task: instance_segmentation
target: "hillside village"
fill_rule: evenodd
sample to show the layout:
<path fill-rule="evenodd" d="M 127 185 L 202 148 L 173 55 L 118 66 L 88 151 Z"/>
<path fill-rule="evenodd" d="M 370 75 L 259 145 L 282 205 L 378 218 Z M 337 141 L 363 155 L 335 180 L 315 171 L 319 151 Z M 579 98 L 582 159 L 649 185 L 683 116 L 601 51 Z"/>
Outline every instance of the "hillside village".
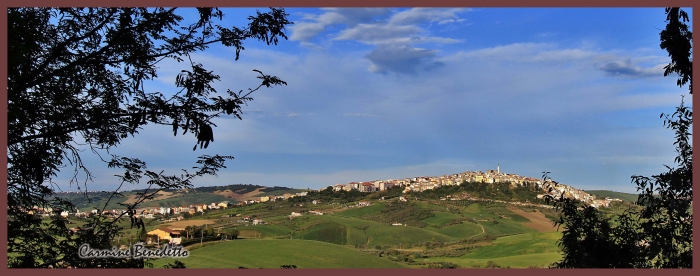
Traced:
<path fill-rule="evenodd" d="M 547 194 L 557 197 L 563 195 L 567 198 L 573 198 L 586 203 L 596 208 L 603 206 L 607 207 L 612 201 L 622 201 L 619 199 L 596 199 L 596 197 L 587 193 L 582 190 L 560 183 L 556 185 L 551 180 L 543 181 L 537 178 L 521 176 L 514 174 L 500 173 L 500 165 L 496 170 L 492 170 L 472 172 L 468 171 L 462 173 L 438 176 L 427 176 L 408 178 L 397 180 L 377 180 L 369 182 L 351 182 L 347 184 L 338 184 L 332 187 L 334 191 L 347 190 L 358 190 L 361 192 L 372 192 L 381 191 L 391 188 L 395 186 L 404 187 L 404 193 L 413 192 L 418 192 L 438 188 L 442 186 L 458 185 L 464 182 L 499 183 L 510 183 L 512 187 L 534 185 L 543 192 L 537 198 L 542 198 Z M 319 190 L 319 191 L 327 189 L 329 187 Z M 552 188 L 551 192 L 548 191 Z"/>
<path fill-rule="evenodd" d="M 434 189 L 444 186 L 458 185 L 464 182 L 499 183 L 510 183 L 512 187 L 534 185 L 543 192 L 537 198 L 543 198 L 547 193 L 556 197 L 563 195 L 567 198 L 573 198 L 586 203 L 596 208 L 603 206 L 607 207 L 612 202 L 622 200 L 609 198 L 598 199 L 582 190 L 560 183 L 556 185 L 550 180 L 545 181 L 541 179 L 500 172 L 500 165 L 496 170 L 478 171 L 474 172 L 466 171 L 462 173 L 438 176 L 424 176 L 393 180 L 395 179 L 358 182 L 352 182 L 345 184 L 339 184 L 320 189 L 322 191 L 330 188 L 336 191 L 348 191 L 355 190 L 366 193 L 378 192 L 395 187 L 403 187 L 403 193 L 418 192 Z M 158 207 L 140 208 L 136 210 L 135 217 L 152 218 L 156 215 L 167 215 L 172 217 L 168 220 L 181 220 L 185 218 L 184 214 L 203 213 L 207 210 L 213 210 L 230 207 L 235 205 L 228 201 L 205 204 L 192 204 L 188 206 L 172 207 Z M 242 205 L 277 201 L 299 196 L 306 196 L 308 192 L 300 192 L 296 193 L 287 193 L 277 196 L 264 196 L 249 200 L 240 201 L 236 205 Z M 95 209 L 90 211 L 83 211 L 77 210 L 74 214 L 63 210 L 60 215 L 64 217 L 72 216 L 85 217 L 95 214 L 100 211 Z M 114 209 L 112 210 L 104 210 L 103 214 L 110 215 L 116 217 L 121 215 L 127 211 Z M 37 208 L 33 211 L 47 216 L 52 211 Z M 548 192 L 551 187 L 552 191 Z"/>

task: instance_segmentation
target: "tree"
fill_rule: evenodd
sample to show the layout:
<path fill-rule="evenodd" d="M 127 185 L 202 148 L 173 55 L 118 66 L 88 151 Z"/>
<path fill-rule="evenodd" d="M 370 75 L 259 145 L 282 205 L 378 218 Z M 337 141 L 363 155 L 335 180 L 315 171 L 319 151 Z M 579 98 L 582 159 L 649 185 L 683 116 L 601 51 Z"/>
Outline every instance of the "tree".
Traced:
<path fill-rule="evenodd" d="M 144 242 L 146 241 L 147 233 L 146 229 L 145 227 L 141 227 L 139 230 L 138 235 L 138 240 Z"/>
<path fill-rule="evenodd" d="M 692 110 L 681 102 L 673 114 L 661 114 L 666 127 L 674 130 L 676 139 L 674 143 L 678 155 L 674 161 L 678 167 L 674 168 L 666 165 L 667 171 L 650 177 L 640 176 L 632 176 L 632 181 L 640 192 L 637 203 L 642 208 L 639 212 L 629 209 L 617 218 L 606 218 L 599 210 L 572 199 L 547 197 L 547 201 L 553 201 L 562 212 L 555 224 L 566 227 L 559 243 L 564 253 L 564 258 L 555 264 L 559 268 L 585 267 L 676 268 L 692 268 L 692 146 L 689 140 L 692 123 Z M 689 92 L 692 96 L 692 34 L 685 23 L 689 21 L 687 13 L 678 8 L 666 8 L 667 26 L 660 34 L 661 48 L 667 50 L 672 61 L 665 68 L 664 77 L 674 73 L 679 75 L 677 85 L 681 87 L 689 83 Z M 546 172 L 542 178 L 549 180 Z"/>
<path fill-rule="evenodd" d="M 213 119 L 222 116 L 231 116 L 241 119 L 242 106 L 253 99 L 249 95 L 260 88 L 286 84 L 282 79 L 253 70 L 261 82 L 260 86 L 244 91 L 218 93 L 211 85 L 221 77 L 192 60 L 191 55 L 216 43 L 235 48 L 237 61 L 245 40 L 252 39 L 276 45 L 279 37 L 287 38 L 283 30 L 290 23 L 284 10 L 272 8 L 267 12 L 248 17 L 249 24 L 243 28 L 222 26 L 216 23 L 224 18 L 223 12 L 215 8 L 196 8 L 200 16 L 189 24 L 171 8 L 9 8 L 8 13 L 8 254 L 8 267 L 142 267 L 149 264 L 141 260 L 115 259 L 81 259 L 77 254 L 79 245 L 85 243 L 94 248 L 110 248 L 109 243 L 121 228 L 111 219 L 101 216 L 93 216 L 86 225 L 86 234 L 67 235 L 65 219 L 57 215 L 64 210 L 74 210 L 76 206 L 55 196 L 57 172 L 71 167 L 75 173 L 69 184 L 86 190 L 93 176 L 82 160 L 87 148 L 110 168 L 124 170 L 117 177 L 121 185 L 109 197 L 119 197 L 123 184 L 147 183 L 148 187 L 134 204 L 123 205 L 129 211 L 119 219 L 130 219 L 133 227 L 144 227 L 143 222 L 135 216 L 136 206 L 162 189 L 192 188 L 191 180 L 204 175 L 215 175 L 232 156 L 201 155 L 193 173 L 185 170 L 178 176 L 147 170 L 146 163 L 134 157 L 119 156 L 109 152 L 129 136 L 133 137 L 148 124 L 172 126 L 173 135 L 193 135 L 196 139 L 195 148 L 205 149 L 213 140 Z M 170 59 L 187 64 L 174 81 L 179 90 L 164 93 L 145 90 L 144 83 L 157 77 L 157 66 L 163 59 Z M 51 209 L 53 214 L 49 223 L 42 222 L 41 217 L 27 212 L 33 208 Z M 79 171 L 86 175 L 84 182 L 78 179 Z"/>
<path fill-rule="evenodd" d="M 235 229 L 231 229 L 228 231 L 228 235 L 232 238 L 230 239 L 237 239 L 240 234 L 239 230 Z"/>

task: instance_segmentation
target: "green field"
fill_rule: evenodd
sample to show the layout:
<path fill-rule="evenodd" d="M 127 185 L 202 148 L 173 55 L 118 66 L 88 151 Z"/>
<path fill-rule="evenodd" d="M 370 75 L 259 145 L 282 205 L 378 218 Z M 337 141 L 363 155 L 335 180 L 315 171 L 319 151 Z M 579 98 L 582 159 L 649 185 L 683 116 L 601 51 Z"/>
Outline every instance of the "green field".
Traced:
<path fill-rule="evenodd" d="M 561 259 L 561 254 L 556 244 L 561 235 L 559 232 L 548 232 L 546 233 L 531 233 L 501 237 L 495 240 L 492 245 L 480 247 L 474 251 L 457 258 L 452 258 L 446 257 L 425 259 L 426 261 L 435 262 L 441 261 L 455 263 L 463 267 L 473 267 L 475 266 L 484 267 L 488 261 L 494 262 L 498 265 L 504 267 L 508 266 L 514 268 L 525 268 L 529 266 L 546 266 Z"/>
<path fill-rule="evenodd" d="M 461 216 L 451 213 L 441 212 L 437 212 L 439 213 L 435 213 L 435 216 L 425 219 L 422 221 L 430 225 L 437 226 L 441 226 L 455 219 L 457 219 L 461 217 Z"/>
<path fill-rule="evenodd" d="M 342 245 L 346 245 L 348 238 L 348 231 L 346 226 L 335 222 L 325 222 L 320 224 L 313 226 L 308 229 L 300 234 L 295 235 L 294 238 L 308 240 L 313 240 L 320 241 Z"/>
<path fill-rule="evenodd" d="M 370 214 L 376 214 L 381 213 L 381 211 L 384 207 L 387 204 L 384 202 L 380 202 L 364 207 L 354 207 L 337 213 L 337 215 L 342 216 L 359 218 Z"/>
<path fill-rule="evenodd" d="M 236 268 L 240 266 L 250 268 L 278 268 L 282 265 L 295 265 L 299 268 L 415 268 L 427 265 L 407 265 L 411 262 L 447 262 L 456 264 L 463 268 L 484 267 L 490 262 L 502 267 L 522 268 L 534 266 L 544 267 L 560 259 L 561 255 L 555 242 L 562 236 L 557 232 L 541 233 L 523 225 L 529 220 L 510 211 L 509 205 L 495 202 L 451 201 L 431 200 L 426 201 L 412 200 L 407 202 L 371 200 L 371 206 L 349 208 L 338 211 L 331 200 L 324 200 L 323 204 L 298 206 L 284 202 L 270 202 L 210 211 L 191 219 L 212 219 L 215 228 L 228 230 L 234 227 L 240 232 L 237 240 L 211 242 L 203 246 L 193 245 L 190 257 L 182 260 L 189 268 Z M 209 193 L 191 193 L 148 203 L 143 206 L 176 206 L 231 200 L 223 196 Z M 247 225 L 229 214 L 263 219 L 268 223 L 263 225 Z M 173 258 L 155 261 L 155 268 L 171 262 Z M 287 217 L 292 211 L 305 214 L 292 220 Z M 306 211 L 320 209 L 325 215 L 312 215 Z M 155 228 L 156 221 L 150 221 L 147 229 Z M 392 226 L 393 221 L 404 224 L 400 226 Z M 123 232 L 135 235 L 135 229 Z M 272 193 L 284 193 L 290 190 L 279 190 Z"/>
<path fill-rule="evenodd" d="M 470 238 L 482 233 L 481 227 L 479 225 L 469 222 L 463 222 L 465 223 L 445 227 L 437 229 L 429 228 L 425 228 L 431 230 L 444 235 L 458 239 Z"/>
<path fill-rule="evenodd" d="M 495 220 L 499 224 L 495 224 L 491 221 L 483 222 L 478 222 L 485 230 L 488 235 L 500 237 L 501 236 L 513 235 L 527 233 L 536 232 L 536 230 L 525 226 L 518 222 L 513 221 L 508 219 L 501 219 L 499 218 Z"/>
<path fill-rule="evenodd" d="M 328 216 L 323 218 L 348 227 L 348 236 L 347 240 L 349 245 L 355 245 L 355 243 L 366 244 L 370 246 L 383 245 L 411 244 L 428 241 L 441 241 L 443 242 L 453 240 L 452 237 L 425 229 L 414 227 L 398 226 L 394 226 L 387 224 L 357 219 L 332 216 Z M 369 226 L 363 231 L 356 227 Z"/>
<path fill-rule="evenodd" d="M 189 257 L 180 260 L 189 268 L 236 268 L 240 267 L 253 268 L 278 268 L 282 265 L 295 265 L 299 268 L 406 268 L 406 265 L 384 259 L 349 248 L 333 244 L 315 241 L 303 240 L 237 240 L 233 241 L 221 242 L 191 250 Z M 168 258 L 156 260 L 154 264 L 154 268 L 160 268 L 167 263 L 171 263 L 174 259 Z"/>
<path fill-rule="evenodd" d="M 279 237 L 283 235 L 288 235 L 291 231 L 290 229 L 284 226 L 272 225 L 251 225 L 249 226 L 242 226 L 235 228 L 240 231 L 239 237 L 244 238 L 251 238 L 255 237 L 260 238 L 270 238 Z"/>

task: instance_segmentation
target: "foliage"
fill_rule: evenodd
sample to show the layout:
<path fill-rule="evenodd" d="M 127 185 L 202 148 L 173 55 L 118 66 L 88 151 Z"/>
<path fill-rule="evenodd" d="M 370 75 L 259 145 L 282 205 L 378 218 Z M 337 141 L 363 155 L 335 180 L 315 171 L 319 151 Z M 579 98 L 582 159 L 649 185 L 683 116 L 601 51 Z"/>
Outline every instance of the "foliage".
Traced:
<path fill-rule="evenodd" d="M 427 226 L 427 223 L 421 221 L 436 215 L 430 211 L 420 207 L 414 202 L 403 202 L 396 200 L 390 203 L 385 205 L 380 214 L 369 214 L 364 217 L 365 219 L 384 223 L 394 223 L 399 222 L 410 226 L 421 227 Z"/>
<path fill-rule="evenodd" d="M 689 141 L 692 124 L 692 110 L 682 102 L 672 115 L 661 114 L 665 126 L 675 131 L 675 145 L 678 156 L 673 161 L 679 166 L 675 168 L 666 165 L 667 171 L 650 177 L 640 176 L 632 176 L 632 181 L 640 192 L 637 203 L 641 208 L 640 212 L 631 207 L 618 216 L 611 218 L 604 216 L 601 211 L 572 199 L 547 197 L 548 201 L 555 202 L 556 206 L 561 209 L 561 214 L 555 223 L 564 227 L 563 236 L 559 242 L 565 257 L 554 265 L 559 268 L 586 267 L 609 268 L 641 268 L 645 267 L 664 268 L 692 268 L 692 146 Z M 661 33 L 661 48 L 666 49 L 671 57 L 671 63 L 665 67 L 665 76 L 675 72 L 679 75 L 678 86 L 682 86 L 689 82 L 690 94 L 692 94 L 692 34 L 685 23 L 689 21 L 686 13 L 678 8 L 666 8 L 668 26 Z M 546 172 L 542 178 L 550 181 Z"/>
<path fill-rule="evenodd" d="M 185 264 L 179 261 L 180 260 L 176 260 L 171 264 L 167 264 L 163 266 L 164 268 L 179 269 L 186 268 Z"/>
<path fill-rule="evenodd" d="M 193 178 L 216 174 L 232 156 L 201 155 L 193 172 L 184 171 L 180 176 L 147 170 L 146 163 L 136 158 L 116 155 L 110 152 L 129 136 L 133 136 L 149 124 L 172 126 L 173 135 L 191 133 L 196 139 L 195 147 L 206 148 L 214 140 L 212 119 L 225 115 L 241 118 L 242 106 L 252 100 L 250 94 L 264 86 L 287 85 L 282 79 L 254 70 L 262 84 L 253 89 L 226 92 L 222 98 L 211 85 L 221 77 L 192 61 L 191 55 L 216 43 L 235 48 L 237 60 L 246 39 L 261 40 L 268 44 L 277 44 L 279 36 L 286 39 L 284 28 L 290 24 L 283 9 L 275 9 L 249 17 L 249 26 L 226 28 L 216 23 L 223 18 L 223 12 L 214 8 L 198 8 L 199 18 L 190 24 L 186 24 L 174 8 L 11 8 L 8 12 L 8 253 L 8 267 L 143 267 L 149 264 L 141 260 L 107 258 L 101 259 L 81 259 L 77 255 L 79 245 L 85 243 L 94 248 L 110 248 L 110 242 L 121 229 L 113 219 L 95 215 L 85 226 L 85 233 L 73 235 L 68 233 L 64 219 L 54 214 L 50 223 L 42 223 L 40 217 L 27 212 L 33 208 L 43 208 L 51 213 L 74 210 L 74 204 L 55 196 L 55 178 L 60 170 L 72 167 L 75 173 L 69 183 L 87 191 L 92 175 L 82 160 L 87 148 L 110 168 L 121 169 L 125 172 L 117 177 L 121 186 L 110 194 L 110 198 L 118 197 L 123 184 L 146 183 L 149 188 L 140 193 L 136 203 L 123 206 L 130 211 L 123 217 L 130 217 L 132 227 L 143 227 L 143 222 L 134 217 L 136 206 L 162 190 L 190 188 Z M 168 98 L 162 92 L 146 92 L 143 84 L 157 78 L 157 66 L 164 58 L 186 63 L 190 70 L 182 70 L 174 82 L 180 91 L 173 91 Z M 86 175 L 84 182 L 78 179 L 79 171 Z"/>

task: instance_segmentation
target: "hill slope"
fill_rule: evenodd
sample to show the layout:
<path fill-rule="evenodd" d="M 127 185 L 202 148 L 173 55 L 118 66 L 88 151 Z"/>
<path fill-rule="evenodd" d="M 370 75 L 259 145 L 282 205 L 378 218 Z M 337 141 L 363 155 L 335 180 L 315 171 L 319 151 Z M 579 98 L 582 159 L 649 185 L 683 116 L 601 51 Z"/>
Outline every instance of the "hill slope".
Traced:
<path fill-rule="evenodd" d="M 307 240 L 238 240 L 218 243 L 191 250 L 189 257 L 180 260 L 189 268 L 235 268 L 239 267 L 254 268 L 278 268 L 282 265 L 295 265 L 299 268 L 406 268 L 407 266 L 349 248 L 333 244 Z M 167 263 L 172 263 L 173 259 L 158 259 L 154 263 L 154 268 L 160 268 Z"/>
<path fill-rule="evenodd" d="M 636 202 L 638 198 L 638 194 L 633 194 L 613 191 L 607 190 L 586 190 L 585 192 L 590 193 L 588 194 L 594 195 L 598 198 L 606 198 L 604 197 L 616 198 L 623 199 L 621 200 L 632 202 Z"/>

